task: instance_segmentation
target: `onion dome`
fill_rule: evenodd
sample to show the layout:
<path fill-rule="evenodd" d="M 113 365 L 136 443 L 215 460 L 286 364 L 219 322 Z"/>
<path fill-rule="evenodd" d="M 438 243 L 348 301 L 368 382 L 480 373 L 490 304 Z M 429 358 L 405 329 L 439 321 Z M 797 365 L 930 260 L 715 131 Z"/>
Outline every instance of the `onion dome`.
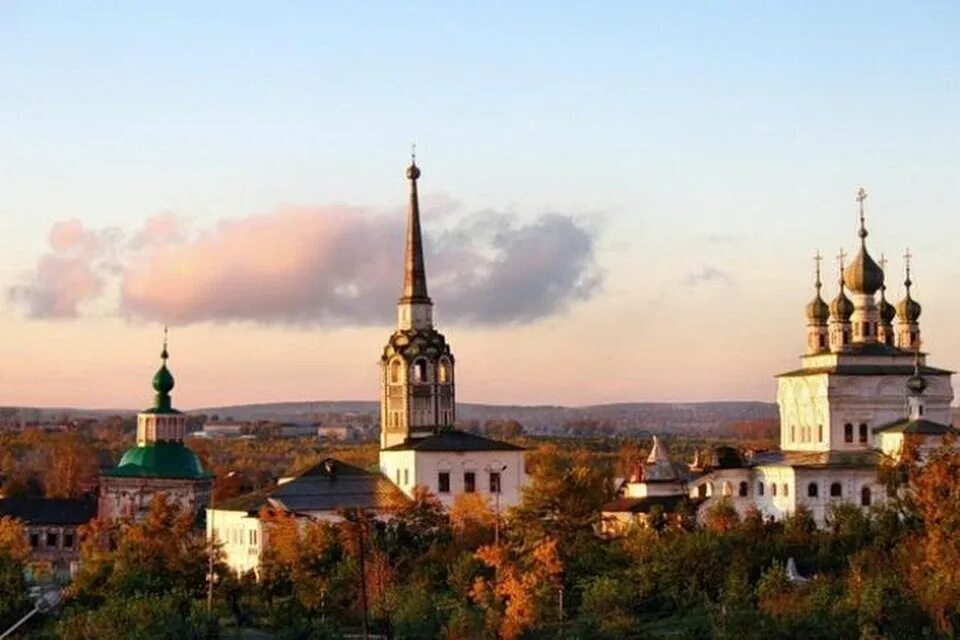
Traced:
<path fill-rule="evenodd" d="M 879 304 L 879 312 L 881 320 L 884 324 L 892 324 L 896 314 L 896 308 L 885 298 L 885 285 L 881 289 L 881 296 Z"/>
<path fill-rule="evenodd" d="M 873 295 L 884 285 L 884 276 L 883 269 L 870 256 L 865 243 L 868 232 L 865 227 L 865 222 L 863 202 L 868 194 L 861 188 L 856 196 L 860 206 L 860 228 L 858 232 L 861 243 L 860 250 L 857 255 L 844 271 L 844 278 L 847 285 L 853 293 Z"/>
<path fill-rule="evenodd" d="M 921 305 L 912 298 L 911 293 L 912 282 L 910 272 L 911 267 L 910 263 L 912 256 L 908 249 L 905 256 L 906 266 L 906 275 L 904 283 L 906 291 L 904 299 L 899 302 L 896 308 L 896 314 L 902 323 L 915 324 L 919 319 L 922 309 Z"/>
<path fill-rule="evenodd" d="M 911 395 L 921 395 L 927 388 L 928 384 L 924 377 L 916 373 L 908 378 L 907 385 L 908 390 Z"/>
<path fill-rule="evenodd" d="M 823 325 L 827 323 L 830 311 L 828 306 L 821 296 L 821 292 L 822 284 L 820 278 L 820 254 L 818 252 L 815 258 L 816 264 L 816 279 L 815 283 L 816 291 L 816 295 L 814 299 L 806 305 L 806 315 L 811 324 Z"/>
<path fill-rule="evenodd" d="M 152 385 L 155 391 L 155 404 L 154 409 L 158 411 L 170 411 L 172 408 L 170 394 L 175 385 L 174 377 L 167 367 L 167 361 L 169 357 L 167 346 L 167 330 L 165 326 L 164 333 L 164 341 L 161 356 L 162 363 L 161 366 L 153 377 Z"/>
<path fill-rule="evenodd" d="M 854 312 L 854 305 L 845 292 L 843 279 L 841 283 L 839 294 L 830 302 L 829 308 L 831 317 L 842 322 L 848 322 Z"/>

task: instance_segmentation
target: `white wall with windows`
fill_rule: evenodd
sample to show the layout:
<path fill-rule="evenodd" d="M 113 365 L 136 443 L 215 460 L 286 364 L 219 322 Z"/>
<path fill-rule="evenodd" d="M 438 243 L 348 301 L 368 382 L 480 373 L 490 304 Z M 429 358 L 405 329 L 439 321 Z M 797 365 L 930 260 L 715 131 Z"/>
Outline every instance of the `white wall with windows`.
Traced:
<path fill-rule="evenodd" d="M 416 485 L 424 486 L 439 499 L 449 509 L 458 493 L 477 493 L 489 498 L 492 507 L 498 495 L 501 510 L 520 503 L 522 488 L 527 481 L 524 465 L 524 451 L 488 451 L 442 452 L 405 450 L 401 451 L 380 451 L 380 472 L 407 495 L 412 496 Z"/>

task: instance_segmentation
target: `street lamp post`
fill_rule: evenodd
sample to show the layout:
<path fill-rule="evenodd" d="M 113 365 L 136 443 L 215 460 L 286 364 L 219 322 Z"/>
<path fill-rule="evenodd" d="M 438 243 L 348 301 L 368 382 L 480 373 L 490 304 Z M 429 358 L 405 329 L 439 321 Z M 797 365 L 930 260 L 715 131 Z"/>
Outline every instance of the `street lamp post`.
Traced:
<path fill-rule="evenodd" d="M 502 483 L 502 473 L 507 469 L 507 465 L 501 465 L 497 467 L 487 465 L 484 470 L 488 473 L 488 477 L 492 477 L 493 472 L 497 474 L 496 490 L 494 494 L 495 506 L 495 546 L 499 547 L 500 529 L 500 498 Z"/>

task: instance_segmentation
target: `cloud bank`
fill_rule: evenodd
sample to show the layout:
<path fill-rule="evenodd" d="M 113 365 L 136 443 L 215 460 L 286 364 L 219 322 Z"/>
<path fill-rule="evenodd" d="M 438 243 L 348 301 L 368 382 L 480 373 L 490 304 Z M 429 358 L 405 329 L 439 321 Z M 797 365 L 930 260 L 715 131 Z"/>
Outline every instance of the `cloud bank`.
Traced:
<path fill-rule="evenodd" d="M 267 324 L 361 325 L 391 322 L 401 287 L 405 216 L 348 207 L 283 207 L 267 214 L 225 221 L 208 229 L 193 231 L 179 218 L 169 212 L 148 219 L 127 238 L 113 230 L 89 230 L 76 220 L 58 223 L 50 230 L 49 248 L 21 284 L 8 289 L 8 298 L 36 318 L 76 318 L 86 303 L 103 299 L 109 290 L 117 290 L 115 311 L 124 317 L 170 323 L 250 321 Z M 602 284 L 595 262 L 593 234 L 571 215 L 545 214 L 531 221 L 489 211 L 459 216 L 443 215 L 444 227 L 426 235 L 426 262 L 430 291 L 443 321 L 490 325 L 529 322 L 561 311 L 574 302 L 589 298 Z M 436 217 L 427 226 L 439 226 Z"/>

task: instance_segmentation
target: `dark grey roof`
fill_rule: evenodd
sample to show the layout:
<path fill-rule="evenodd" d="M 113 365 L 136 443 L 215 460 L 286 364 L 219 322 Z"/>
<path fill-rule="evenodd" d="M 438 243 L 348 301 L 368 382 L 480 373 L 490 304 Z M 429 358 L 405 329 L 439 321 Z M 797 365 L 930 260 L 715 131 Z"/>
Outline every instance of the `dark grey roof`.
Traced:
<path fill-rule="evenodd" d="M 641 498 L 621 498 L 602 505 L 601 511 L 607 513 L 649 513 L 652 508 L 656 506 L 660 507 L 665 511 L 672 511 L 676 509 L 678 505 L 687 499 L 687 495 L 675 495 L 671 496 L 649 496 Z"/>
<path fill-rule="evenodd" d="M 384 508 L 397 499 L 403 499 L 403 493 L 379 473 L 372 473 L 332 458 L 328 458 L 291 480 L 270 490 L 256 492 L 235 498 L 213 507 L 217 509 L 255 513 L 264 507 L 280 508 L 292 512 L 333 511 L 344 509 L 363 509 L 376 510 Z"/>
<path fill-rule="evenodd" d="M 510 443 L 486 438 L 454 429 L 447 429 L 426 437 L 413 439 L 408 439 L 402 443 L 388 447 L 383 451 L 426 451 L 447 452 L 486 451 L 517 451 L 524 450 L 524 448 Z"/>
<path fill-rule="evenodd" d="M 902 433 L 924 435 L 943 435 L 954 431 L 954 428 L 950 425 L 935 422 L 924 419 L 905 419 L 879 426 L 872 429 L 873 433 Z"/>
<path fill-rule="evenodd" d="M 755 454 L 749 463 L 750 467 L 771 465 L 816 468 L 832 467 L 853 468 L 865 468 L 878 466 L 884 455 L 875 449 L 864 449 L 851 451 L 832 450 L 823 452 L 783 451 L 772 451 Z"/>
<path fill-rule="evenodd" d="M 0 517 L 8 516 L 21 520 L 27 524 L 48 525 L 78 525 L 85 524 L 95 517 L 97 513 L 97 506 L 95 501 L 91 499 L 28 498 L 6 498 L 0 500 Z"/>
<path fill-rule="evenodd" d="M 825 373 L 841 375 L 871 376 L 876 375 L 897 375 L 910 376 L 914 374 L 914 368 L 912 364 L 891 364 L 863 365 L 840 364 L 842 365 L 812 368 L 803 368 L 779 374 L 775 377 L 789 377 Z M 922 366 L 919 374 L 926 376 L 946 376 L 953 375 L 953 371 L 926 366 Z"/>

